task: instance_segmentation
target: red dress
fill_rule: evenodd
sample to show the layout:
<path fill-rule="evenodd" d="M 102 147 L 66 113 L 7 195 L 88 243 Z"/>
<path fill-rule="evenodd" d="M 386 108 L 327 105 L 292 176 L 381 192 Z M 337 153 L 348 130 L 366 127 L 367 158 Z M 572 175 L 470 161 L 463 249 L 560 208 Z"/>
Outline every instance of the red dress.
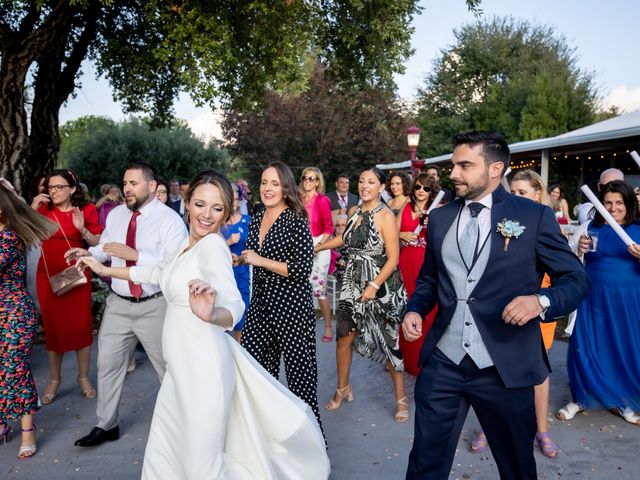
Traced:
<path fill-rule="evenodd" d="M 61 296 L 55 295 L 51 289 L 44 263 L 45 255 L 49 274 L 53 275 L 68 267 L 63 254 L 71 247 L 86 248 L 86 244 L 72 222 L 72 210 L 64 213 L 55 207 L 51 211 L 45 203 L 39 208 L 39 212 L 53 221 L 60 224 L 68 240 L 69 245 L 60 229 L 42 244 L 42 254 L 37 268 L 36 285 L 45 332 L 46 350 L 61 353 L 76 350 L 89 346 L 92 342 L 91 286 L 90 282 L 75 288 Z M 85 220 L 85 227 L 93 234 L 99 234 L 103 231 L 99 223 L 97 210 L 93 204 L 89 204 L 82 209 Z M 85 275 L 90 278 L 88 268 Z"/>
<path fill-rule="evenodd" d="M 426 229 L 423 228 L 418 238 L 417 244 L 413 245 L 403 241 L 400 253 L 399 262 L 399 266 L 408 298 L 410 298 L 416 287 L 416 282 L 419 272 L 424 260 L 426 249 Z M 405 371 L 415 376 L 419 373 L 418 362 L 420 353 L 425 337 L 429 330 L 437 312 L 437 305 L 432 311 L 427 314 L 423 322 L 421 338 L 413 342 L 409 342 L 405 340 L 403 335 L 400 335 L 400 349 L 403 355 Z M 412 205 L 408 202 L 403 209 L 401 215 L 401 221 L 400 232 L 414 231 L 419 224 L 420 220 L 419 217 L 412 218 Z"/>

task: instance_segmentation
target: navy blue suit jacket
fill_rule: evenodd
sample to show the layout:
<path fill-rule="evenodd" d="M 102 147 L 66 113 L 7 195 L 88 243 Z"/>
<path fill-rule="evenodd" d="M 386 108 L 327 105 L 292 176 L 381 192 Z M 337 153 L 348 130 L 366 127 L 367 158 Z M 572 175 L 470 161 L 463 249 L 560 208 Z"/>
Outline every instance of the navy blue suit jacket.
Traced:
<path fill-rule="evenodd" d="M 519 295 L 544 294 L 550 299 L 551 306 L 545 315 L 545 321 L 551 321 L 574 310 L 588 293 L 590 283 L 581 263 L 570 249 L 550 208 L 506 192 L 501 185 L 493 192 L 491 214 L 491 249 L 486 269 L 469 297 L 468 304 L 487 349 L 506 387 L 513 388 L 535 385 L 543 382 L 550 372 L 550 367 L 542 342 L 538 319 L 533 319 L 523 326 L 505 324 L 502 315 L 505 306 Z M 450 323 L 457 304 L 456 294 L 442 258 L 442 247 L 445 236 L 465 202 L 459 199 L 431 212 L 427 232 L 427 252 L 417 280 L 416 289 L 409 301 L 407 311 L 417 312 L 422 318 L 438 303 L 439 310 L 422 347 L 420 366 L 428 359 Z M 497 224 L 504 219 L 517 221 L 526 228 L 519 237 L 510 240 L 507 252 L 504 252 L 504 238 L 497 230 Z M 540 285 L 545 271 L 551 278 L 552 287 L 542 289 Z"/>

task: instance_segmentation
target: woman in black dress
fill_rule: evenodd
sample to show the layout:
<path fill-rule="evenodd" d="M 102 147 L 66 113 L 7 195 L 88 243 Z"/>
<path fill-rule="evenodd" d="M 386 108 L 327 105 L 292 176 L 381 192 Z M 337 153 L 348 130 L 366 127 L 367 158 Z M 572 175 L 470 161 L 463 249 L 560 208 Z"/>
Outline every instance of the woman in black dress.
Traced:
<path fill-rule="evenodd" d="M 237 260 L 254 266 L 252 278 L 252 294 L 241 341 L 242 346 L 268 371 L 275 377 L 279 377 L 280 360 L 283 355 L 288 388 L 311 407 L 320 423 L 317 395 L 317 372 L 315 330 L 315 316 L 309 279 L 313 262 L 313 244 L 306 211 L 301 201 L 292 172 L 286 165 L 276 161 L 263 170 L 260 187 L 260 194 L 264 208 L 254 214 L 249 225 L 247 248 Z"/>

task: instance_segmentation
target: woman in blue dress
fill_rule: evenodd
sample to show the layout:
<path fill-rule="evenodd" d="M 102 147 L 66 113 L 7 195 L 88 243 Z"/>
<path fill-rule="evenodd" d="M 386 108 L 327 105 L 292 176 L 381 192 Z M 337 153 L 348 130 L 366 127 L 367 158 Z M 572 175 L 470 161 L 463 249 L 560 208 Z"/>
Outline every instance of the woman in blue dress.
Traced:
<path fill-rule="evenodd" d="M 233 212 L 228 221 L 222 230 L 226 242 L 234 256 L 240 257 L 246 246 L 250 216 L 241 214 L 240 209 L 240 190 L 238 186 L 232 183 L 232 187 L 234 192 Z M 233 271 L 237 286 L 245 305 L 245 312 L 248 312 L 250 297 L 250 274 L 249 265 L 243 263 L 233 267 Z M 235 338 L 239 343 L 245 319 L 245 313 L 235 326 L 233 332 Z"/>
<path fill-rule="evenodd" d="M 640 362 L 640 279 L 640 231 L 638 203 L 632 187 L 621 181 L 613 181 L 603 186 L 600 193 L 600 200 L 616 221 L 636 243 L 628 248 L 597 211 L 585 235 L 581 235 L 578 245 L 578 254 L 584 254 L 585 268 L 592 282 L 591 292 L 578 309 L 574 330 L 569 346 L 567 364 L 573 401 L 558 411 L 556 416 L 561 420 L 571 420 L 580 410 L 603 407 L 611 410 L 633 424 L 640 425 Z M 597 236 L 596 251 L 589 247 Z"/>

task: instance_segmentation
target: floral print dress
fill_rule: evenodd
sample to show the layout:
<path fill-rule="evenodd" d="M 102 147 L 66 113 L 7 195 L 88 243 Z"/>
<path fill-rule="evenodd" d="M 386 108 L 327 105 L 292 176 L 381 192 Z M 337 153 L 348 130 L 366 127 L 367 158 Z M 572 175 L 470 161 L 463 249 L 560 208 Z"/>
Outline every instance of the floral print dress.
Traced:
<path fill-rule="evenodd" d="M 30 369 L 30 357 L 37 326 L 34 303 L 26 288 L 26 257 L 20 241 L 14 232 L 6 228 L 0 231 L 0 423 L 5 423 L 10 420 L 14 420 L 26 415 L 35 413 L 38 407 L 37 393 Z"/>
<path fill-rule="evenodd" d="M 399 346 L 399 330 L 406 307 L 407 298 L 400 271 L 396 268 L 390 277 L 381 285 L 376 298 L 372 301 L 363 303 L 359 301 L 368 283 L 377 276 L 387 260 L 385 245 L 383 239 L 374 224 L 374 215 L 386 207 L 382 204 L 369 211 L 364 212 L 359 208 L 347 223 L 343 238 L 348 247 L 349 255 L 344 274 L 337 314 L 337 338 L 344 337 L 356 331 L 352 349 L 366 357 L 379 362 L 389 361 L 396 371 L 403 371 L 403 361 Z"/>

